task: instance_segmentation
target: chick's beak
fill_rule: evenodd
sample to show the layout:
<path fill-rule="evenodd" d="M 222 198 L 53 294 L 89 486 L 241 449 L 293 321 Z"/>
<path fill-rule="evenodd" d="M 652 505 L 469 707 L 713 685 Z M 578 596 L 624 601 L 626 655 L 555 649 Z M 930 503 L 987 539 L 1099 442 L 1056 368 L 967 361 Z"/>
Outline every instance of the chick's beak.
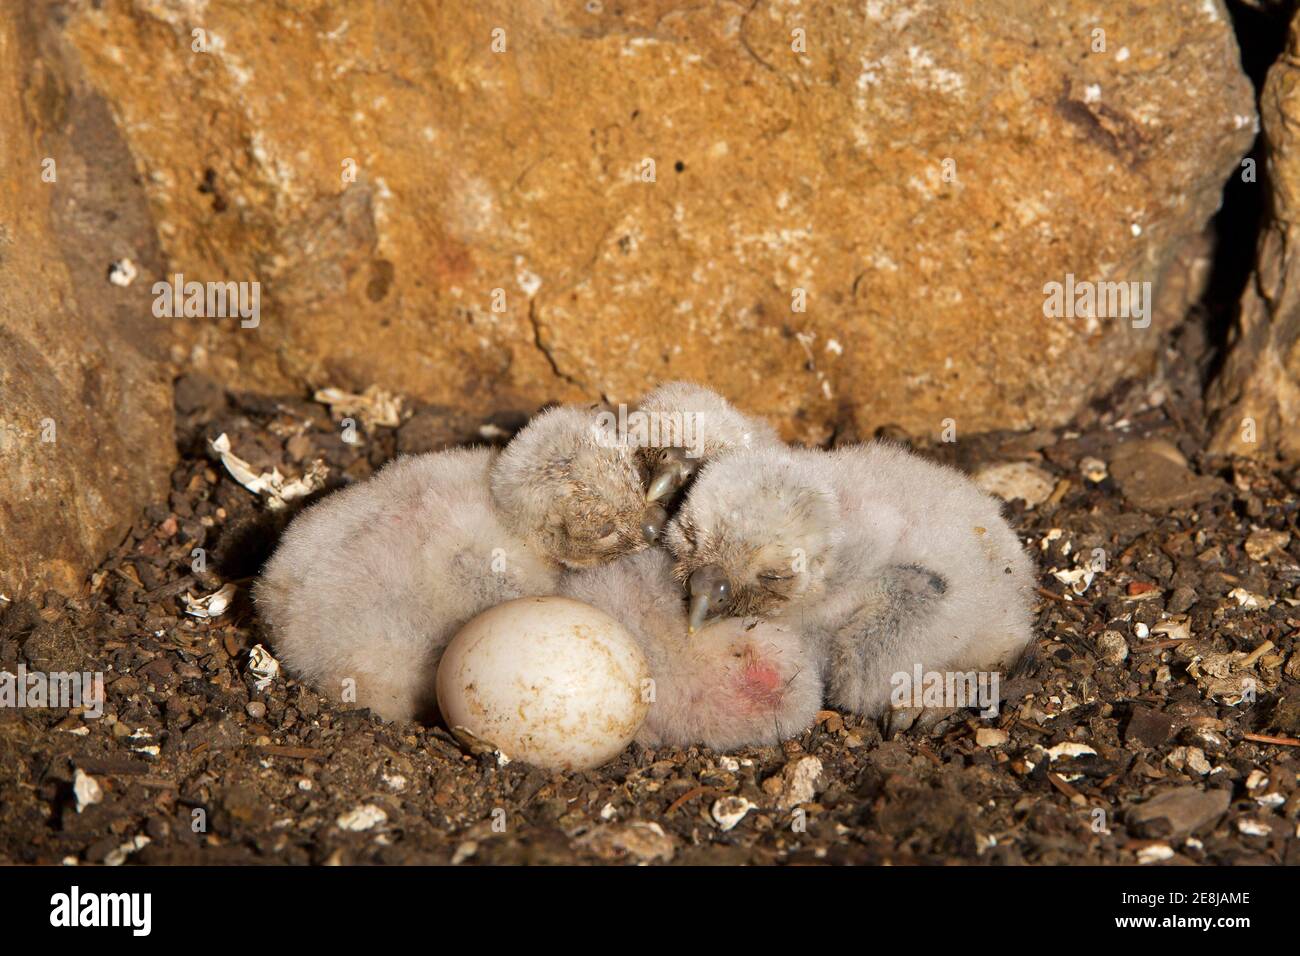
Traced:
<path fill-rule="evenodd" d="M 720 565 L 710 564 L 697 569 L 691 575 L 688 581 L 689 599 L 688 632 L 692 634 L 701 627 L 711 612 L 717 612 L 726 607 L 730 600 L 730 582 Z"/>
<path fill-rule="evenodd" d="M 647 503 L 652 504 L 665 497 L 673 490 L 676 483 L 676 469 L 670 465 L 666 465 L 657 470 L 653 477 L 646 495 Z"/>
<path fill-rule="evenodd" d="M 690 599 L 688 623 L 688 633 L 693 634 L 702 626 L 709 613 L 710 606 L 709 595 L 701 593 L 692 595 Z"/>
<path fill-rule="evenodd" d="M 653 543 L 661 532 L 667 520 L 667 510 L 661 505 L 652 503 L 646 508 L 641 521 L 640 528 L 643 539 L 648 543 Z"/>
<path fill-rule="evenodd" d="M 663 451 L 658 465 L 654 472 L 646 497 L 648 502 L 654 502 L 669 495 L 684 486 L 694 474 L 698 463 L 688 457 L 684 449 L 670 448 Z"/>

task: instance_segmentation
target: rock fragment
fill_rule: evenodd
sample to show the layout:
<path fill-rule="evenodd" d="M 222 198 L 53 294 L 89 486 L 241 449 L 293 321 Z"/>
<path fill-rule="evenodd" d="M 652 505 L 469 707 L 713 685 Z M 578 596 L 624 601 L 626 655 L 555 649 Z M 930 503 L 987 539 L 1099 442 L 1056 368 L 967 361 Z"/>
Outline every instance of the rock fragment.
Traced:
<path fill-rule="evenodd" d="M 1161 512 L 1193 506 L 1209 499 L 1226 487 L 1220 479 L 1195 474 L 1191 471 L 1185 458 L 1172 443 L 1159 439 L 1125 441 L 1115 449 L 1110 470 L 1125 497 L 1136 506 L 1146 511 Z"/>
<path fill-rule="evenodd" d="M 1027 462 L 1016 462 L 990 466 L 983 469 L 974 476 L 975 483 L 984 491 L 1007 501 L 1022 499 L 1030 510 L 1046 501 L 1055 487 L 1055 479 L 1042 468 Z"/>
<path fill-rule="evenodd" d="M 779 775 L 768 778 L 763 784 L 764 791 L 775 797 L 776 807 L 781 810 L 789 810 L 799 805 L 813 801 L 822 783 L 824 770 L 821 760 L 813 756 L 805 755 L 787 763 Z"/>
<path fill-rule="evenodd" d="M 1223 789 L 1202 790 L 1191 785 L 1164 792 L 1129 810 L 1126 818 L 1128 825 L 1144 836 L 1163 838 L 1178 838 L 1190 835 L 1218 819 L 1228 808 L 1231 798 L 1230 791 Z"/>

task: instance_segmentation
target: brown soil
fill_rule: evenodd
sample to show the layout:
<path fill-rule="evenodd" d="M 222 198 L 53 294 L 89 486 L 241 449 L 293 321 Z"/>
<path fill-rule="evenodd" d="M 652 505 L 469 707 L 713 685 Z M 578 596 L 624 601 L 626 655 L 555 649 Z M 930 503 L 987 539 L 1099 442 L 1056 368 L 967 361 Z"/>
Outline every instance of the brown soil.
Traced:
<path fill-rule="evenodd" d="M 332 485 L 364 477 L 392 455 L 474 438 L 479 425 L 435 408 L 421 409 L 398 430 L 379 429 L 348 445 L 323 406 L 302 400 L 228 396 L 200 379 L 178 382 L 178 465 L 169 500 L 150 506 L 80 596 L 0 605 L 0 669 L 103 670 L 107 687 L 106 715 L 97 720 L 60 710 L 0 709 L 0 862 L 297 863 L 537 863 L 570 862 L 777 863 L 1130 863 L 1169 856 L 1171 862 L 1299 863 L 1300 684 L 1298 473 L 1202 455 L 1195 384 L 1183 372 L 1154 387 L 1122 391 L 1075 430 L 981 437 L 930 451 L 971 469 L 982 462 L 1032 460 L 1058 481 L 1054 498 L 1030 511 L 1017 502 L 1009 514 L 1042 567 L 1037 660 L 1008 686 L 1001 716 L 992 722 L 964 712 L 934 735 L 882 740 L 876 725 L 829 711 L 814 729 L 785 744 L 722 756 L 705 749 L 628 750 L 615 763 L 591 772 L 553 774 L 468 753 L 443 729 L 391 723 L 334 705 L 283 674 L 259 691 L 248 666 L 251 647 L 270 643 L 248 601 L 246 588 L 285 521 L 232 479 L 207 450 L 207 440 L 226 431 L 237 455 L 293 475 L 318 456 L 328 461 Z M 1083 457 L 1109 460 L 1117 442 L 1144 435 L 1165 435 L 1186 454 L 1198 474 L 1222 478 L 1222 486 L 1195 508 L 1141 511 L 1109 479 L 1092 483 L 1079 473 Z M 1229 791 L 1228 808 L 1203 824 L 1191 840 L 1140 820 L 1131 807 L 1180 786 Z M 796 814 L 778 808 L 783 769 L 810 754 L 822 762 L 816 796 Z M 186 615 L 182 596 L 211 593 L 228 580 L 241 584 L 234 607 L 211 622 Z M 1258 680 L 1256 701 L 1232 704 L 1211 697 L 1215 662 Z M 1108 567 L 1078 599 L 1052 574 L 1103 548 Z M 734 795 L 755 804 L 733 829 L 723 830 L 712 815 L 716 802 Z M 99 783 L 103 799 L 78 811 L 73 786 L 78 769 Z M 1085 744 L 1096 753 L 1050 760 L 1044 750 L 1066 742 Z M 373 826 L 353 832 L 338 821 L 365 805 Z M 1291 534 L 1278 551 L 1261 555 L 1262 546 L 1270 529 Z M 979 728 L 1005 730 L 1002 744 L 976 745 Z M 1273 647 L 1246 664 L 1222 654 L 1254 651 L 1268 640 Z M 191 570 L 194 548 L 207 549 L 207 571 Z M 506 435 L 521 419 L 514 412 L 493 422 Z M 1130 650 L 1121 663 L 1113 635 L 1116 631 Z M 1266 599 L 1262 608 L 1241 605 L 1249 593 Z"/>

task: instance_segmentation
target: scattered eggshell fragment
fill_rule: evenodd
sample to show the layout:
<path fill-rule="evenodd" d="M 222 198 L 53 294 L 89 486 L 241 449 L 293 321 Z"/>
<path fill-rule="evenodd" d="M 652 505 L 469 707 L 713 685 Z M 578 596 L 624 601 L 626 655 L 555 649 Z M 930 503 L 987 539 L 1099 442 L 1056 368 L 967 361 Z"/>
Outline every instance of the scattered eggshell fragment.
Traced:
<path fill-rule="evenodd" d="M 285 509 L 288 502 L 307 495 L 323 487 L 329 469 L 322 460 L 314 460 L 302 477 L 288 480 L 274 467 L 270 472 L 255 473 L 250 464 L 233 453 L 231 443 L 226 432 L 211 441 L 211 447 L 220 457 L 227 471 L 243 486 L 254 493 L 267 495 L 268 507 L 273 510 Z"/>
<path fill-rule="evenodd" d="M 1047 753 L 1051 761 L 1066 757 L 1095 756 L 1097 752 L 1091 747 L 1082 743 L 1067 741 L 1047 749 Z"/>
<path fill-rule="evenodd" d="M 505 602 L 473 618 L 450 642 L 438 668 L 437 689 L 438 704 L 448 725 L 465 731 L 515 759 L 550 769 L 590 769 L 613 759 L 630 743 L 646 718 L 650 703 L 642 691 L 649 679 L 649 667 L 633 638 L 614 618 L 582 602 L 560 597 L 534 597 Z"/>
<path fill-rule="evenodd" d="M 108 274 L 108 278 L 111 283 L 120 287 L 129 287 L 138 274 L 138 270 L 130 258 L 123 259 L 112 262 Z"/>
<path fill-rule="evenodd" d="M 1137 858 L 1140 864 L 1148 864 L 1167 861 L 1175 855 L 1174 849 L 1165 844 L 1155 844 L 1143 848 L 1138 851 Z"/>
<path fill-rule="evenodd" d="M 387 813 L 381 808 L 373 804 L 364 804 L 339 816 L 336 823 L 340 829 L 355 832 L 367 831 L 386 822 L 388 818 Z"/>
<path fill-rule="evenodd" d="M 1271 608 L 1274 602 L 1266 596 L 1253 593 L 1241 587 L 1236 587 L 1229 592 L 1229 597 L 1233 598 L 1240 607 L 1251 609 L 1266 609 Z"/>
<path fill-rule="evenodd" d="M 715 801 L 711 810 L 711 815 L 721 830 L 728 831 L 734 828 L 756 805 L 745 798 L 740 796 L 726 796 Z"/>
<path fill-rule="evenodd" d="M 149 836 L 138 835 L 121 844 L 116 848 L 108 853 L 104 860 L 105 866 L 119 866 L 126 862 L 128 857 L 139 851 L 152 842 Z"/>
<path fill-rule="evenodd" d="M 278 676 L 280 669 L 279 663 L 262 644 L 256 644 L 250 651 L 248 669 L 255 679 L 255 687 L 259 690 L 264 690 Z"/>
<path fill-rule="evenodd" d="M 332 416 L 337 420 L 347 417 L 357 417 L 369 432 L 377 426 L 395 428 L 400 426 L 403 402 L 402 397 L 377 385 L 371 385 L 358 395 L 335 387 L 320 388 L 313 395 L 315 400 L 329 406 Z"/>
<path fill-rule="evenodd" d="M 238 588 L 233 584 L 227 583 L 214 593 L 198 598 L 188 592 L 184 595 L 185 609 L 187 614 L 198 618 L 209 619 L 221 616 L 228 609 Z"/>
<path fill-rule="evenodd" d="M 100 803 L 103 798 L 103 791 L 97 780 L 77 767 L 74 777 L 73 789 L 77 813 L 81 813 L 85 807 Z"/>
<path fill-rule="evenodd" d="M 1053 570 L 1053 575 L 1058 581 L 1068 586 L 1073 593 L 1080 595 L 1086 592 L 1090 586 L 1095 576 L 1095 572 L 1089 568 L 1077 568 L 1069 570 Z"/>

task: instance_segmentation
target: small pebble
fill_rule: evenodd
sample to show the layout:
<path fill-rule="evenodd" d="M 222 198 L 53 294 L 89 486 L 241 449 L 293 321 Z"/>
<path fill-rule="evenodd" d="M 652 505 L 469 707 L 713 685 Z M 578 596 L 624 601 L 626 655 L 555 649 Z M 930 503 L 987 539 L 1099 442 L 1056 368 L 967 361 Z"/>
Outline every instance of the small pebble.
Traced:
<path fill-rule="evenodd" d="M 1108 663 L 1116 665 L 1122 664 L 1128 657 L 1130 650 L 1127 642 L 1119 631 L 1106 630 L 1097 639 L 1097 650 L 1102 659 Z"/>

